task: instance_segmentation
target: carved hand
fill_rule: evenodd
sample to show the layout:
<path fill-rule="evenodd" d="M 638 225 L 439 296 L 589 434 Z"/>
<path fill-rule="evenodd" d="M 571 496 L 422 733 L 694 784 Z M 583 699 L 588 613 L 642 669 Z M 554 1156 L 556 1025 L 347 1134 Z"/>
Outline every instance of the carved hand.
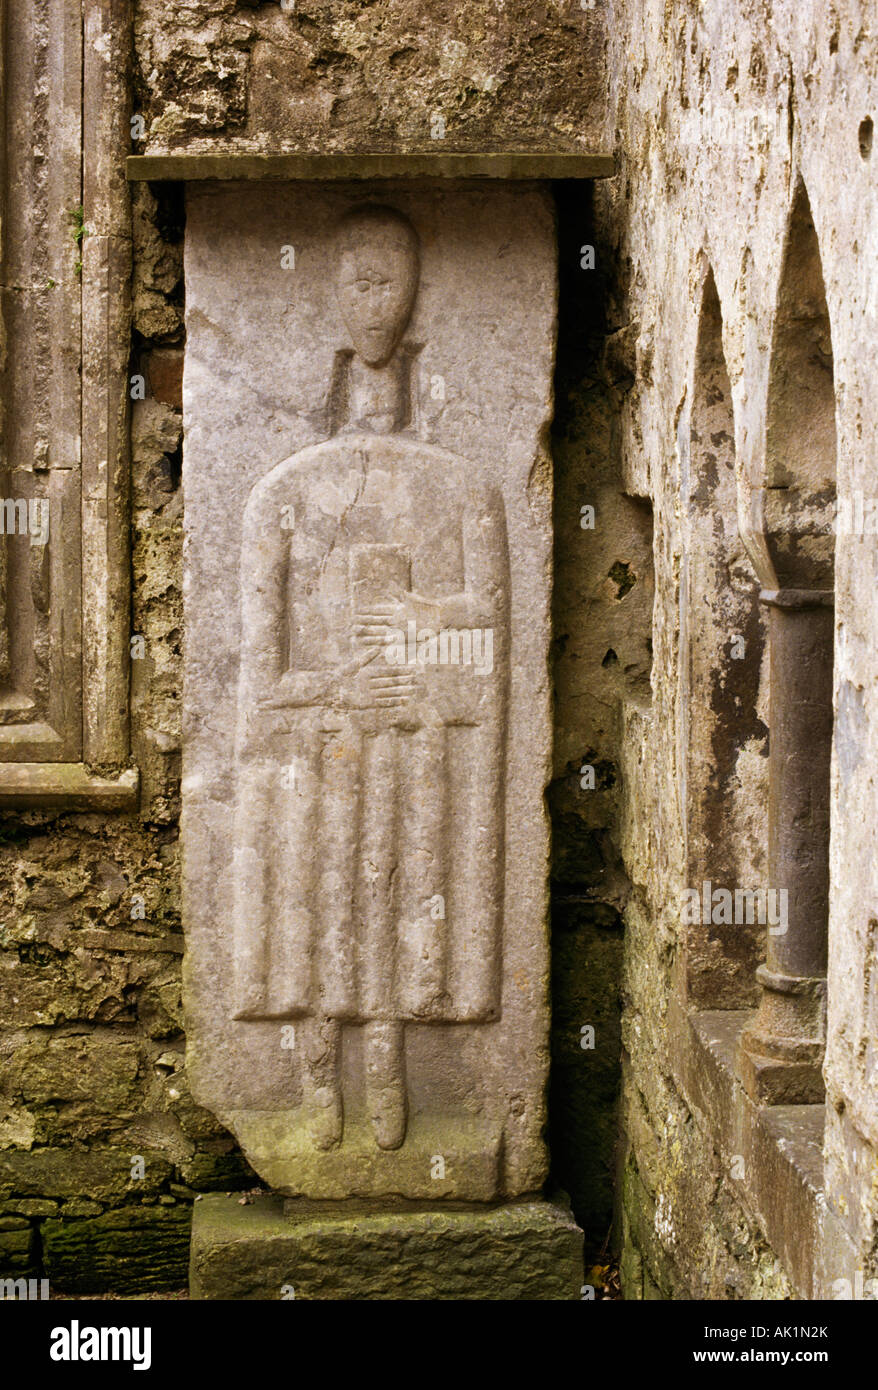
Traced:
<path fill-rule="evenodd" d="M 416 674 L 409 669 L 391 666 L 383 659 L 386 648 L 385 641 L 377 642 L 374 638 L 367 644 L 363 644 L 361 649 L 353 659 L 341 668 L 340 678 L 335 688 L 335 704 L 341 708 L 356 709 L 373 709 L 377 708 L 402 709 L 418 694 L 418 680 Z"/>
<path fill-rule="evenodd" d="M 357 641 L 364 645 L 379 644 L 386 646 L 393 636 L 401 634 L 405 637 L 408 631 L 408 624 L 414 621 L 416 632 L 426 627 L 436 630 L 439 622 L 441 607 L 439 601 L 430 599 L 416 593 L 393 588 L 379 598 L 367 601 L 369 605 L 356 613 L 354 630 Z"/>

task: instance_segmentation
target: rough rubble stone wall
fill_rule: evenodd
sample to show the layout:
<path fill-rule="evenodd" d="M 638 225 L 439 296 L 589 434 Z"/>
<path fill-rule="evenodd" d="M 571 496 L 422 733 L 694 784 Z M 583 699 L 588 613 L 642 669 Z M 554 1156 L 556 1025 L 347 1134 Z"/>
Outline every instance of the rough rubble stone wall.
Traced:
<path fill-rule="evenodd" d="M 618 1114 L 623 912 L 630 887 L 619 856 L 621 701 L 648 695 L 651 663 L 650 638 L 653 601 L 652 514 L 647 501 L 624 494 L 620 470 L 619 410 L 632 383 L 631 334 L 616 294 L 616 180 L 588 187 L 559 189 L 559 331 L 552 447 L 555 469 L 555 554 L 554 609 L 555 727 L 554 778 L 548 794 L 553 827 L 552 910 L 553 1048 L 550 1087 L 550 1138 L 554 1175 L 567 1191 L 589 1244 L 599 1248 L 610 1229 Z M 582 247 L 594 247 L 595 269 L 584 270 Z"/>
<path fill-rule="evenodd" d="M 181 417 L 183 203 L 179 188 L 132 186 L 135 259 L 131 374 L 145 378 L 145 398 L 132 404 L 132 634 L 144 640 L 132 648 L 132 742 L 144 789 L 140 815 L 7 814 L 0 822 L 0 978 L 2 982 L 0 1129 L 0 1273 L 48 1273 L 57 1289 L 132 1291 L 185 1284 L 191 1204 L 195 1192 L 249 1186 L 255 1181 L 230 1137 L 187 1095 L 180 993 L 179 840 L 182 445 Z M 558 532 L 556 774 L 550 796 L 555 826 L 555 986 L 553 1144 L 555 1178 L 571 1192 L 590 1245 L 601 1245 L 610 1219 L 618 1060 L 621 912 L 627 887 L 619 863 L 618 698 L 648 684 L 652 568 L 650 508 L 621 494 L 615 417 L 631 381 L 630 334 L 614 300 L 610 273 L 616 248 L 596 231 L 590 196 L 575 195 L 560 204 L 563 284 L 555 453 Z M 136 4 L 134 110 L 145 115 L 151 149 L 176 141 L 330 150 L 438 148 L 430 135 L 438 113 L 446 122 L 445 149 L 600 147 L 605 108 L 603 5 L 298 4 L 295 14 L 223 0 Z M 580 529 L 580 507 L 596 505 L 607 525 L 594 535 Z M 596 244 L 597 271 L 581 270 L 578 247 Z M 596 791 L 582 791 L 579 770 L 587 761 L 597 768 Z M 596 1027 L 595 1049 L 580 1048 L 582 1025 Z"/>
<path fill-rule="evenodd" d="M 625 861 L 634 886 L 627 913 L 624 1025 L 623 1281 L 628 1297 L 780 1297 L 789 1288 L 728 1166 L 681 1090 L 667 1019 L 681 941 L 678 904 L 686 882 L 679 794 L 679 591 L 683 545 L 678 427 L 691 397 L 700 293 L 708 262 L 714 273 L 723 315 L 723 346 L 732 388 L 739 462 L 746 477 L 757 479 L 769 373 L 772 328 L 786 224 L 797 172 L 805 178 L 820 248 L 831 327 L 837 404 L 839 493 L 873 495 L 876 417 L 873 371 L 878 223 L 869 119 L 878 107 L 874 9 L 858 0 L 787 4 L 629 0 L 617 6 L 611 24 L 611 70 L 626 207 L 620 266 L 627 279 L 628 318 L 637 324 L 638 381 L 623 410 L 623 464 L 633 489 L 654 497 L 656 522 L 655 660 L 651 703 L 627 707 L 623 770 L 625 778 Z M 874 679 L 875 545 L 870 536 L 842 538 L 837 554 L 836 743 L 834 759 L 829 994 L 827 1197 L 850 1226 L 867 1276 L 874 1271 L 877 1208 L 872 1173 L 878 1144 L 874 887 L 863 883 L 864 867 L 876 863 L 874 758 L 877 712 Z M 759 770 L 752 783 L 755 833 L 759 827 Z M 721 615 L 705 612 L 699 621 L 719 624 Z"/>

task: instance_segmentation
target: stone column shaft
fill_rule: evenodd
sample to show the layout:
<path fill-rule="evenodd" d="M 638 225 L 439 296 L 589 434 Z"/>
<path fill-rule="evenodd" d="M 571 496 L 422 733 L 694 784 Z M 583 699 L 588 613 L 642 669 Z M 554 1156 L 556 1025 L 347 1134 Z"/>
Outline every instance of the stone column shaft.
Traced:
<path fill-rule="evenodd" d="M 766 960 L 757 973 L 763 992 L 758 1012 L 741 1039 L 741 1067 L 745 1089 L 759 1103 L 820 1103 L 824 1092 L 821 1070 L 825 1040 L 826 981 L 829 872 L 830 765 L 833 718 L 833 592 L 782 589 L 762 592 L 760 597 L 769 609 L 771 679 L 770 712 L 769 889 L 774 891 L 780 920 L 768 928 Z"/>

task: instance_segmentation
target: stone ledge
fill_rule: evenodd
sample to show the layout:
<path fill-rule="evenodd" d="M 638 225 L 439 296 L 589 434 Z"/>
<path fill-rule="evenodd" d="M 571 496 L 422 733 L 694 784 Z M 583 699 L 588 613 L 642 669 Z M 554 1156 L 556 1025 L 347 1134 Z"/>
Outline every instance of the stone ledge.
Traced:
<path fill-rule="evenodd" d="M 614 156 L 607 153 L 544 153 L 524 152 L 490 153 L 319 154 L 309 153 L 263 154 L 230 152 L 205 154 L 161 153 L 129 156 L 126 161 L 127 178 L 131 181 L 258 180 L 353 180 L 431 177 L 442 178 L 485 178 L 511 181 L 537 180 L 593 179 L 612 176 L 616 170 Z"/>
<path fill-rule="evenodd" d="M 129 810 L 137 808 L 139 791 L 139 772 L 135 769 L 126 770 L 116 779 L 102 777 L 92 773 L 84 763 L 0 763 L 0 808 L 55 808 L 75 810 Z"/>
<path fill-rule="evenodd" d="M 543 1199 L 487 1208 L 350 1210 L 350 1203 L 304 1204 L 300 1215 L 285 1215 L 283 1197 L 268 1193 L 243 1206 L 236 1195 L 212 1194 L 194 1203 L 190 1271 L 190 1296 L 203 1300 L 382 1300 L 543 1301 L 579 1299 L 583 1280 L 582 1234 L 566 1207 Z"/>
<path fill-rule="evenodd" d="M 757 1106 L 745 1093 L 736 1072 L 736 1055 L 741 1032 L 754 1015 L 749 1011 L 709 1011 L 688 1016 L 688 1045 L 684 1050 L 681 1078 L 688 1100 L 706 1116 L 708 1131 L 729 1165 L 735 1156 L 743 1162 L 744 1179 L 738 1181 L 730 1171 L 730 1179 L 739 1192 L 745 1208 L 753 1213 L 799 1295 L 805 1299 L 829 1297 L 821 1269 L 821 1254 L 827 1217 L 823 1177 L 824 1105 L 789 1105 Z M 850 1270 L 856 1267 L 853 1246 L 849 1246 Z M 833 1229 L 833 1240 L 839 1240 L 841 1231 Z"/>

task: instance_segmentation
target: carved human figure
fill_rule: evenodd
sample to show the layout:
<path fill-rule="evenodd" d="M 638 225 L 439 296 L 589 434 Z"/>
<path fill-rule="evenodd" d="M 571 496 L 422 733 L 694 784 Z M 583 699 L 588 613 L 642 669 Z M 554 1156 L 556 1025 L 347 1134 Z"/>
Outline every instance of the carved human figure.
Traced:
<path fill-rule="evenodd" d="M 337 300 L 353 349 L 339 355 L 329 394 L 330 438 L 283 461 L 253 488 L 245 512 L 241 560 L 242 640 L 238 701 L 234 938 L 236 1019 L 296 1019 L 303 1119 L 318 1149 L 342 1143 L 347 1113 L 366 1116 L 380 1148 L 395 1149 L 405 1141 L 407 1117 L 405 1026 L 487 1022 L 499 1016 L 504 824 L 504 734 L 508 676 L 509 569 L 502 498 L 479 464 L 418 439 L 408 370 L 417 349 L 403 341 L 419 285 L 419 243 L 412 225 L 394 209 L 366 205 L 349 213 L 339 225 L 335 247 Z M 366 1094 L 350 1079 L 342 1096 L 342 1029 L 363 1028 Z"/>

